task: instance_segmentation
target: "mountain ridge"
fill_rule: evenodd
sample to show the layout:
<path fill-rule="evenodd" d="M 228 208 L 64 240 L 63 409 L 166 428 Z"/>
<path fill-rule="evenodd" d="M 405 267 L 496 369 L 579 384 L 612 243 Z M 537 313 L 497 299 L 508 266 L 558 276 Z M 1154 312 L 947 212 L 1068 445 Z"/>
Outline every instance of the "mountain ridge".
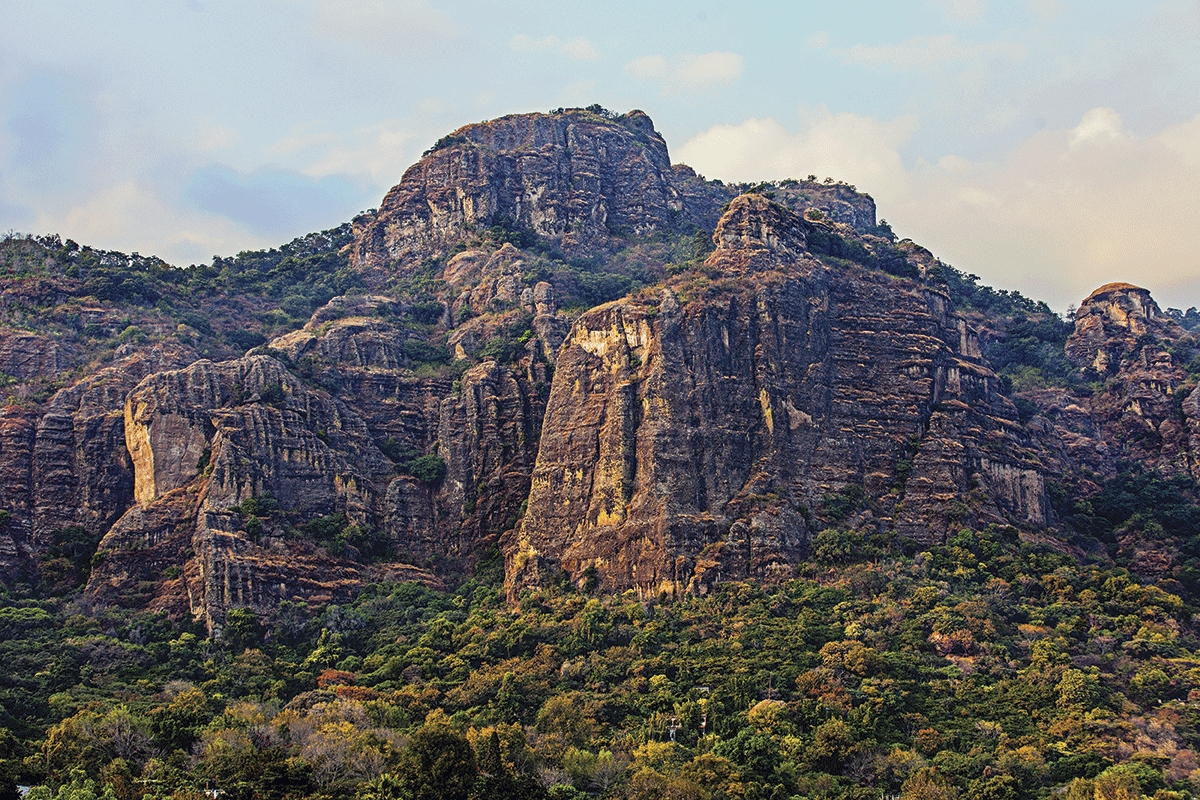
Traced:
<path fill-rule="evenodd" d="M 596 574 L 605 586 L 675 594 L 731 577 L 780 580 L 806 559 L 815 536 L 836 528 L 924 543 L 942 542 L 958 526 L 1010 524 L 1078 551 L 1074 506 L 1116 472 L 1119 457 L 1194 479 L 1200 410 L 1193 387 L 1195 340 L 1137 287 L 1109 284 L 1082 303 L 1069 338 L 1046 308 L 976 284 L 875 219 L 874 201 L 843 184 L 807 180 L 731 188 L 673 164 L 646 114 L 568 109 L 467 125 L 439 141 L 388 194 L 379 210 L 282 248 L 187 270 L 56 241 L 9 240 L 1 352 L 10 403 L 0 415 L 0 475 L 8 488 L 0 567 L 5 585 L 70 587 L 86 576 L 93 602 L 185 609 L 219 631 L 226 610 L 244 605 L 268 616 L 283 602 L 325 603 L 354 595 L 384 566 L 440 586 L 504 559 L 512 599 L 526 584 Z M 694 461 L 662 444 L 673 431 L 718 429 L 726 406 L 743 429 L 716 459 Z M 609 382 L 596 399 L 602 420 L 624 419 L 619 430 L 571 419 L 570 388 Z M 347 578 L 338 587 L 309 585 L 281 554 L 306 552 Z M 1019 352 L 1019 386 L 990 368 L 988 352 L 1010 355 L 1009 331 L 1031 330 L 1032 353 Z M 554 449 L 562 463 L 611 483 L 562 501 Z M 658 469 L 684 482 L 683 511 L 667 510 L 676 500 L 636 481 Z M 585 428 L 613 444 L 589 458 L 559 444 Z M 738 487 L 718 489 L 709 477 L 667 467 L 674 461 L 744 475 Z M 590 555 L 561 540 L 566 530 L 599 543 Z M 775 299 L 748 291 L 750 278 L 785 287 Z M 725 361 L 745 365 L 714 382 L 704 372 Z M 780 314 L 771 356 L 761 323 Z M 639 405 L 683 423 L 655 427 Z M 561 503 L 580 505 L 576 516 L 550 523 Z M 577 555 L 531 563 L 563 547 Z M 1064 341 L 1058 356 L 1037 330 Z M 641 527 L 603 524 L 631 514 Z M 658 578 L 633 579 L 634 563 Z M 675 362 L 663 374 L 650 354 Z M 272 512 L 240 511 L 262 500 Z M 160 555 L 140 563 L 146 542 Z"/>

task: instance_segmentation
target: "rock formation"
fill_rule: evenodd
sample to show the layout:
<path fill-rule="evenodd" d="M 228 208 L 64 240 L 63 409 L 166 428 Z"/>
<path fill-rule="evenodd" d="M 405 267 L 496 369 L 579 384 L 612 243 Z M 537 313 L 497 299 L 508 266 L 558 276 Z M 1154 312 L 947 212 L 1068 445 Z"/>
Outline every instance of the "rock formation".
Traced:
<path fill-rule="evenodd" d="M 508 592 L 565 577 L 650 595 L 702 592 L 724 579 L 778 580 L 797 573 L 815 536 L 829 527 L 935 545 L 960 528 L 1002 523 L 1053 541 L 1063 531 L 1048 502 L 1047 481 L 1086 496 L 1121 458 L 1200 478 L 1200 396 L 1180 359 L 1196 345 L 1142 290 L 1122 283 L 1102 287 L 1081 305 L 1066 352 L 1080 372 L 1074 385 L 1028 390 L 1021 398 L 1040 413 L 1020 415 L 982 354 L 976 330 L 956 308 L 935 256 L 876 222 L 874 201 L 845 184 L 790 180 L 755 187 L 722 185 L 670 161 L 665 143 L 641 111 L 618 116 L 592 108 L 512 116 L 463 128 L 438 142 L 373 211 L 338 230 L 299 239 L 269 275 L 231 273 L 229 259 L 200 270 L 226 290 L 179 289 L 182 272 L 140 257 L 13 241 L 0 253 L 0 472 L 0 580 L 29 592 L 54 569 L 87 575 L 91 601 L 193 615 L 217 631 L 231 606 L 269 615 L 283 601 L 317 606 L 350 597 L 370 581 L 411 579 L 442 586 L 504 562 Z M 239 294 L 239 279 L 274 285 L 304 265 L 328 267 L 323 295 L 276 293 L 279 308 L 265 313 Z M 217 348 L 210 320 L 234 319 Z"/>
<path fill-rule="evenodd" d="M 950 524 L 1007 517 L 1037 527 L 1048 522 L 1042 484 L 1011 404 L 998 394 L 996 377 L 982 362 L 970 334 L 935 291 L 862 268 L 826 265 L 806 250 L 806 221 L 758 195 L 744 195 L 733 202 L 713 234 L 717 249 L 704 266 L 713 284 L 699 292 L 680 280 L 661 290 L 594 309 L 580 317 L 559 354 L 526 516 L 506 549 L 510 591 L 562 569 L 574 578 L 593 567 L 609 589 L 635 587 L 650 594 L 700 590 L 721 579 L 786 577 L 803 557 L 826 498 L 850 487 L 882 502 L 886 516 L 878 521 L 925 543 L 939 541 Z M 952 507 L 974 480 L 989 498 L 978 510 Z"/>
<path fill-rule="evenodd" d="M 1191 440 L 1200 428 L 1200 396 L 1187 384 L 1188 374 L 1169 352 L 1173 344 L 1190 340 L 1181 326 L 1161 311 L 1147 290 L 1125 283 L 1110 283 L 1094 291 L 1080 306 L 1075 315 L 1075 330 L 1065 346 L 1068 358 L 1083 371 L 1104 382 L 1103 388 L 1082 402 L 1090 410 L 1090 426 L 1095 439 L 1116 445 L 1112 455 L 1136 460 L 1150 467 L 1197 475 L 1200 442 Z M 1181 389 L 1188 391 L 1186 399 L 1176 396 Z"/>
<path fill-rule="evenodd" d="M 646 235 L 686 224 L 711 229 L 721 204 L 734 193 L 698 179 L 689 168 L 672 168 L 665 143 L 646 114 L 634 110 L 616 119 L 581 109 L 551 114 L 521 114 L 463 127 L 441 140 L 386 196 L 377 213 L 357 221 L 354 260 L 361 268 L 370 270 L 444 253 L 469 233 L 497 225 L 526 230 L 554 240 L 564 248 L 603 247 L 619 235 Z"/>

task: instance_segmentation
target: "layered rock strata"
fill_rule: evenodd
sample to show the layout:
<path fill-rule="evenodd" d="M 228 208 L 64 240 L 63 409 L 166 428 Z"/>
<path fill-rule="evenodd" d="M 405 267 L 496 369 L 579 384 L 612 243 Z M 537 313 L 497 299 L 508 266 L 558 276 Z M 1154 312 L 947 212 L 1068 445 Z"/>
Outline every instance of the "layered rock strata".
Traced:
<path fill-rule="evenodd" d="M 36 332 L 36 309 L 69 296 L 49 278 L 0 286 L 0 378 L 19 387 L 0 414 L 0 574 L 8 585 L 36 584 L 40 564 L 65 539 L 101 542 L 87 591 L 93 601 L 193 614 L 217 630 L 231 606 L 269 614 L 283 601 L 318 605 L 347 599 L 373 579 L 458 580 L 503 554 L 509 592 L 566 576 L 651 594 L 702 591 L 729 577 L 768 581 L 792 575 L 825 527 L 902 535 L 926 546 L 963 527 L 1007 522 L 1049 538 L 1058 530 L 1046 500 L 1048 477 L 1084 497 L 1123 459 L 1199 477 L 1200 403 L 1184 360 L 1197 348 L 1141 288 L 1105 285 L 1081 305 L 1066 353 L 1080 369 L 1081 384 L 1024 393 L 1042 411 L 1021 422 L 980 353 L 979 341 L 936 280 L 937 258 L 876 224 L 874 201 L 843 183 L 787 180 L 745 194 L 673 164 L 647 116 L 569 109 L 554 113 L 516 115 L 463 128 L 438 143 L 386 197 L 380 210 L 358 218 L 349 257 L 371 294 L 333 298 L 300 329 L 277 336 L 254 355 L 219 363 L 198 359 L 196 331 L 146 306 L 133 327 L 124 308 L 85 297 L 61 308 L 59 333 Z M 299 534 L 308 522 L 334 516 L 387 543 L 369 559 L 345 541 L 314 541 Z M 645 282 L 622 300 L 586 310 L 578 276 L 613 278 Z M 89 368 L 88 330 L 126 342 Z M 253 515 L 244 502 L 266 497 L 280 509 Z M 698 235 L 714 228 L 712 256 Z"/>
<path fill-rule="evenodd" d="M 689 225 L 711 229 L 721 206 L 734 193 L 718 185 L 702 182 L 688 167 L 672 168 L 665 143 L 646 114 L 635 110 L 614 120 L 580 108 L 559 113 L 514 115 L 458 129 L 404 174 L 403 180 L 386 195 L 378 212 L 356 221 L 355 263 L 368 271 L 444 252 L 473 231 L 497 225 L 526 230 L 555 241 L 564 248 L 603 247 L 617 235 L 645 235 Z"/>
<path fill-rule="evenodd" d="M 575 579 L 593 567 L 608 589 L 634 587 L 651 594 L 699 590 L 720 579 L 786 576 L 803 557 L 827 496 L 855 487 L 879 507 L 903 533 L 924 542 L 940 541 L 951 524 L 1006 517 L 1034 526 L 1047 523 L 1044 487 L 1011 403 L 999 395 L 996 376 L 983 364 L 970 330 L 949 311 L 946 297 L 929 288 L 853 266 L 829 266 L 807 252 L 805 220 L 758 195 L 735 199 L 713 234 L 717 249 L 705 265 L 709 287 L 679 281 L 663 290 L 595 308 L 578 319 L 559 354 L 526 516 L 506 545 L 509 592 L 563 570 Z M 959 501 L 975 483 L 986 498 L 971 508 Z"/>

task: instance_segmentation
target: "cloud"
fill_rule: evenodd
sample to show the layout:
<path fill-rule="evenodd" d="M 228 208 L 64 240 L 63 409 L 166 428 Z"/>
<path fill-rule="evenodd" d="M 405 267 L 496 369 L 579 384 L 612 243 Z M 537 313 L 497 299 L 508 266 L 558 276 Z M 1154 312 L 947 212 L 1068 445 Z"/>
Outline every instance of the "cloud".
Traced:
<path fill-rule="evenodd" d="M 60 212 L 44 212 L 37 219 L 33 229 L 40 232 L 53 231 L 91 246 L 157 255 L 176 265 L 205 262 L 215 254 L 226 254 L 249 248 L 280 244 L 279 238 L 250 234 L 233 220 L 174 205 L 148 185 L 131 180 L 118 182 L 101 189 L 85 201 Z"/>
<path fill-rule="evenodd" d="M 951 34 L 914 36 L 898 44 L 877 46 L 858 44 L 844 50 L 830 50 L 846 63 L 874 66 L 887 66 L 901 70 L 921 69 L 957 61 L 976 60 L 983 58 L 1002 58 L 1018 62 L 1025 57 L 1025 48 L 1019 44 L 1007 42 L 964 43 Z"/>
<path fill-rule="evenodd" d="M 930 0 L 933 4 L 942 8 L 949 19 L 975 22 L 980 19 L 984 11 L 984 3 L 980 0 Z"/>
<path fill-rule="evenodd" d="M 634 78 L 661 83 L 665 92 L 684 90 L 696 90 L 731 84 L 740 76 L 744 68 L 744 58 L 736 53 L 715 51 L 699 55 L 693 54 L 680 54 L 669 60 L 661 55 L 650 55 L 637 58 L 626 64 L 624 71 Z"/>
<path fill-rule="evenodd" d="M 911 120 L 882 121 L 850 114 L 817 114 L 796 133 L 773 120 L 749 120 L 737 126 L 717 126 L 690 140 L 681 150 L 683 160 L 710 177 L 741 181 L 814 174 L 848 180 L 876 198 L 880 215 L 888 218 L 900 236 L 910 236 L 959 268 L 981 275 L 991 286 L 1014 287 L 1063 309 L 1107 281 L 1124 280 L 1149 287 L 1163 305 L 1200 305 L 1200 201 L 1193 188 L 1200 182 L 1200 116 L 1144 137 L 1125 130 L 1115 109 L 1100 107 L 1089 110 L 1071 127 L 1042 130 L 992 160 L 973 160 L 950 154 L 934 162 L 904 163 L 898 150 L 914 128 Z"/>
<path fill-rule="evenodd" d="M 520 34 L 510 39 L 510 47 L 519 52 L 532 52 L 549 50 L 557 52 L 579 61 L 594 61 L 599 59 L 600 55 L 595 46 L 585 38 L 579 37 L 564 41 L 553 35 L 539 39 L 535 39 L 525 34 Z"/>
<path fill-rule="evenodd" d="M 823 109 L 813 114 L 803 130 L 795 134 L 773 119 L 750 119 L 738 125 L 718 125 L 688 141 L 680 151 L 682 160 L 707 175 L 740 182 L 748 182 L 789 177 L 801 178 L 809 174 L 836 177 L 874 192 L 884 185 L 899 194 L 909 178 L 897 150 L 910 138 L 916 127 L 915 118 L 903 117 L 885 123 L 852 113 L 832 114 Z"/>
<path fill-rule="evenodd" d="M 442 43 L 458 34 L 458 28 L 450 17 L 433 7 L 425 0 L 401 0 L 386 3 L 379 0 L 334 0 L 316 8 L 312 29 L 317 35 L 366 47 L 382 54 L 401 58 L 413 58 L 425 55 Z"/>
<path fill-rule="evenodd" d="M 309 126 L 299 127 L 265 148 L 265 155 L 293 166 L 309 178 L 320 179 L 333 176 L 354 177 L 379 188 L 387 188 L 398 182 L 404 171 L 412 162 L 414 154 L 407 145 L 415 136 L 400 120 L 389 120 L 348 131 L 339 131 L 327 129 L 314 130 Z M 423 115 L 431 116 L 444 112 L 444 107 L 435 97 L 421 103 Z"/>
<path fill-rule="evenodd" d="M 1084 114 L 1078 126 L 1071 130 L 1069 140 L 1069 146 L 1072 150 L 1086 144 L 1094 145 L 1107 143 L 1118 142 L 1124 138 L 1122 131 L 1123 122 L 1120 116 L 1114 109 L 1106 107 L 1099 107 L 1090 110 Z"/>
<path fill-rule="evenodd" d="M 331 175 L 315 178 L 292 171 L 265 169 L 242 175 L 224 164 L 211 164 L 195 172 L 182 193 L 184 201 L 198 210 L 232 220 L 257 234 L 283 237 L 321 228 L 343 221 L 361 208 L 367 194 L 358 184 L 341 175 Z"/>

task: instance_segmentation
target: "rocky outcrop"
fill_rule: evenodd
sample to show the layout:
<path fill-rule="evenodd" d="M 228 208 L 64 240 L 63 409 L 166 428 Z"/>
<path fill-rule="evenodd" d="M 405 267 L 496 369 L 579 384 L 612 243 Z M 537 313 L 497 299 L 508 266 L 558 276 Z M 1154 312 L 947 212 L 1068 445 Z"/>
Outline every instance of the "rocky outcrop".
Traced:
<path fill-rule="evenodd" d="M 195 358 L 194 351 L 170 342 L 151 347 L 123 349 L 111 365 L 54 394 L 42 409 L 32 404 L 13 403 L 0 410 L 0 478 L 3 482 L 3 506 L 12 515 L 0 537 L 0 564 L 7 581 L 36 579 L 36 557 L 50 549 L 65 530 L 82 529 L 88 539 L 96 542 L 133 501 L 133 473 L 124 440 L 124 421 L 121 411 L 127 393 L 149 374 L 161 369 L 182 366 Z"/>
<path fill-rule="evenodd" d="M 373 580 L 417 580 L 444 587 L 503 556 L 508 591 L 566 576 L 650 595 L 702 592 L 726 578 L 773 581 L 794 574 L 816 534 L 829 527 L 903 536 L 925 547 L 961 528 L 1006 523 L 1054 542 L 1059 524 L 1047 506 L 1047 479 L 1084 497 L 1124 459 L 1200 477 L 1200 396 L 1185 365 L 1197 348 L 1141 288 L 1110 283 L 1082 304 L 1066 352 L 1081 372 L 1069 386 L 1025 390 L 1020 418 L 982 355 L 976 330 L 954 309 L 943 265 L 928 251 L 877 224 L 874 200 L 843 183 L 786 180 L 741 191 L 671 163 L 665 144 L 644 113 L 614 115 L 594 109 L 510 116 L 460 129 L 437 143 L 372 212 L 355 220 L 353 244 L 294 249 L 260 285 L 286 300 L 267 316 L 235 290 L 213 307 L 175 287 L 145 295 L 126 274 L 136 260 L 109 253 L 0 285 L 0 452 L 0 575 L 7 584 L 31 584 L 62 539 L 100 544 L 86 592 L 94 602 L 192 614 L 217 631 L 232 606 L 269 616 L 280 603 L 341 603 Z M 335 285 L 367 287 L 371 293 L 333 297 L 299 329 L 280 332 L 279 324 Z M 332 270 L 293 295 L 280 294 L 280 277 L 319 265 Z M 1130 534 L 1115 544 L 1131 557 L 1164 562 Z M 67 246 L 26 241 L 29 258 L 59 258 Z M 218 326 L 226 358 L 268 341 L 242 358 L 209 360 Z M 206 323 L 221 308 L 235 312 L 223 327 Z M 625 298 L 589 309 L 584 306 L 627 291 Z M 45 326 L 31 308 L 53 308 Z"/>
<path fill-rule="evenodd" d="M 67 366 L 69 362 L 58 343 L 46 337 L 29 333 L 0 331 L 0 374 L 20 380 L 54 376 Z"/>
<path fill-rule="evenodd" d="M 733 194 L 720 185 L 701 182 L 692 171 L 672 168 L 666 145 L 648 116 L 636 110 L 614 119 L 577 108 L 556 113 L 514 115 L 461 128 L 439 142 L 385 197 L 378 212 L 356 220 L 355 264 L 370 271 L 444 252 L 472 231 L 498 225 L 532 232 L 570 250 L 586 246 L 603 247 L 617 235 L 644 235 L 688 225 L 711 230 L 720 205 Z"/>
<path fill-rule="evenodd" d="M 1200 428 L 1200 405 L 1190 397 L 1181 403 L 1177 393 L 1189 378 L 1185 369 L 1175 361 L 1168 347 L 1185 340 L 1185 331 L 1159 308 L 1147 290 L 1125 283 L 1113 283 L 1100 287 L 1081 303 L 1075 315 L 1075 330 L 1066 343 L 1066 354 L 1079 369 L 1104 381 L 1103 389 L 1079 403 L 1089 409 L 1093 434 L 1115 458 L 1099 468 L 1102 473 L 1112 472 L 1117 457 L 1137 460 L 1148 467 L 1200 475 L 1197 457 L 1199 441 L 1189 441 Z"/>
<path fill-rule="evenodd" d="M 735 199 L 713 234 L 717 248 L 704 267 L 713 281 L 704 291 L 680 281 L 660 292 L 609 304 L 580 316 L 559 354 L 526 516 L 505 544 L 509 592 L 562 570 L 576 579 L 593 567 L 608 588 L 634 587 L 652 594 L 701 589 L 720 579 L 784 577 L 805 556 L 810 535 L 823 521 L 830 496 L 865 497 L 902 532 L 923 542 L 939 541 L 952 524 L 1007 517 L 1034 526 L 1048 522 L 1043 486 L 1011 404 L 998 394 L 998 380 L 982 362 L 970 332 L 950 311 L 945 297 L 923 286 L 851 266 L 830 267 L 806 251 L 806 221 L 762 196 L 748 195 Z M 960 501 L 976 482 L 984 495 L 973 507 Z"/>
<path fill-rule="evenodd" d="M 1148 290 L 1126 283 L 1109 283 L 1095 290 L 1081 303 L 1075 314 L 1075 331 L 1066 344 L 1066 355 L 1079 367 L 1090 367 L 1100 374 L 1115 372 L 1123 360 L 1139 347 L 1139 339 L 1148 335 L 1156 338 L 1160 336 L 1177 337 L 1183 333 L 1182 329 L 1159 309 Z"/>
<path fill-rule="evenodd" d="M 229 605 L 244 605 L 268 611 L 284 598 L 319 602 L 350 595 L 363 584 L 357 570 L 345 564 L 333 568 L 330 557 L 304 558 L 307 548 L 286 543 L 286 533 L 259 521 L 256 529 L 237 509 L 246 499 L 269 497 L 297 521 L 342 512 L 350 522 L 369 525 L 376 497 L 393 469 L 371 439 L 364 422 L 337 401 L 307 388 L 271 357 L 257 356 L 226 362 L 197 361 L 186 369 L 157 373 L 143 380 L 125 401 L 124 435 L 132 467 L 135 505 L 111 528 L 99 545 L 106 558 L 93 575 L 88 590 L 97 600 L 121 603 L 128 594 L 130 581 L 160 568 L 158 551 L 189 578 L 181 585 L 166 583 L 159 589 L 162 605 L 183 606 L 178 590 L 186 588 L 189 611 L 218 627 Z M 180 535 L 188 539 L 187 547 L 178 547 Z"/>
<path fill-rule="evenodd" d="M 785 180 L 771 185 L 771 198 L 802 216 L 811 209 L 821 212 L 818 218 L 825 218 L 850 227 L 861 233 L 877 233 L 876 207 L 874 201 L 869 195 L 858 192 L 854 187 L 840 182 L 818 182 L 814 180 Z"/>

